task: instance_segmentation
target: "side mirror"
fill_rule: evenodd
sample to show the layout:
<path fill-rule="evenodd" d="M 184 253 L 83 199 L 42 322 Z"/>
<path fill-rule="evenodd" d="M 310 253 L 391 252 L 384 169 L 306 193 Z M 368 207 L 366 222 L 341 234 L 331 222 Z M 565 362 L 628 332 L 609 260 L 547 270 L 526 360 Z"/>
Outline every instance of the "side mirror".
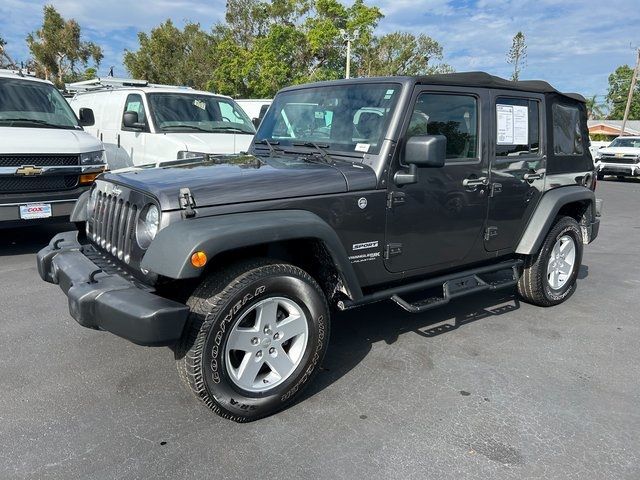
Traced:
<path fill-rule="evenodd" d="M 95 123 L 95 119 L 94 114 L 92 109 L 88 108 L 80 108 L 79 113 L 79 124 L 84 127 L 85 126 L 93 126 Z"/>
<path fill-rule="evenodd" d="M 123 117 L 123 123 L 124 127 L 129 128 L 141 130 L 145 128 L 145 124 L 139 122 L 138 113 L 134 111 L 125 111 Z"/>
<path fill-rule="evenodd" d="M 411 184 L 417 182 L 417 167 L 434 168 L 440 168 L 445 165 L 446 153 L 446 137 L 442 135 L 428 135 L 424 136 L 417 136 L 411 137 L 407 140 L 402 158 L 403 163 L 410 165 L 408 171 L 404 170 L 400 170 L 395 174 L 394 179 L 397 185 Z"/>

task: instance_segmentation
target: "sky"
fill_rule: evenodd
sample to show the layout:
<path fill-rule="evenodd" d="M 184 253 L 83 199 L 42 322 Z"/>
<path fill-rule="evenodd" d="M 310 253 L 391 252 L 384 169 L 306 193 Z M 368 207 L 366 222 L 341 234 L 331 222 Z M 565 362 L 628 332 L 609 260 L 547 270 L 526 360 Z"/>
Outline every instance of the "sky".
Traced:
<path fill-rule="evenodd" d="M 367 4 L 380 6 L 385 16 L 378 28 L 379 34 L 399 30 L 415 33 L 425 33 L 441 43 L 444 49 L 444 61 L 459 71 L 480 70 L 506 77 L 510 76 L 513 67 L 506 63 L 506 56 L 514 34 L 522 30 L 526 36 L 528 58 L 521 79 L 545 79 L 561 90 L 579 92 L 586 96 L 599 95 L 602 102 L 607 91 L 608 76 L 618 65 L 635 63 L 635 47 L 640 47 L 640 0 L 365 0 Z M 149 30 L 170 17 L 179 27 L 187 21 L 197 22 L 207 29 L 224 17 L 225 0 L 110 0 L 0 0 L 0 35 L 8 42 L 7 51 L 17 60 L 29 58 L 25 40 L 27 34 L 37 29 L 42 20 L 42 8 L 45 3 L 53 4 L 64 17 L 77 19 L 83 30 L 83 39 L 93 41 L 103 47 L 105 57 L 98 73 L 104 76 L 113 64 L 116 76 L 127 76 L 122 61 L 124 49 L 137 50 L 137 32 Z"/>

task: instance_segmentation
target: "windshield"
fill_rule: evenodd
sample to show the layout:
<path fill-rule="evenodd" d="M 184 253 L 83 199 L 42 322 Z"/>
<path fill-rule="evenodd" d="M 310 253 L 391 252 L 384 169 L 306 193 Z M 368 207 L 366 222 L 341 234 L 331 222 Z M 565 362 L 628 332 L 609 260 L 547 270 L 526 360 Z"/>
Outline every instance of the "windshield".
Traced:
<path fill-rule="evenodd" d="M 38 127 L 71 129 L 80 128 L 74 113 L 68 103 L 55 87 L 47 83 L 11 78 L 0 78 L 0 126 L 19 127 Z"/>
<path fill-rule="evenodd" d="M 226 99 L 209 95 L 186 93 L 148 93 L 151 115 L 158 130 L 165 132 L 192 132 L 197 131 L 211 133 L 224 133 L 255 134 L 255 128 L 245 113 L 230 99 Z"/>
<path fill-rule="evenodd" d="M 348 85 L 336 85 L 306 88 L 278 94 L 261 124 L 256 137 L 256 142 L 263 140 L 284 145 L 292 145 L 316 143 L 330 150 L 361 153 L 378 153 L 401 88 L 400 84 L 374 83 L 369 84 L 360 83 Z"/>
<path fill-rule="evenodd" d="M 640 148 L 640 138 L 616 138 L 608 147 L 623 147 Z"/>

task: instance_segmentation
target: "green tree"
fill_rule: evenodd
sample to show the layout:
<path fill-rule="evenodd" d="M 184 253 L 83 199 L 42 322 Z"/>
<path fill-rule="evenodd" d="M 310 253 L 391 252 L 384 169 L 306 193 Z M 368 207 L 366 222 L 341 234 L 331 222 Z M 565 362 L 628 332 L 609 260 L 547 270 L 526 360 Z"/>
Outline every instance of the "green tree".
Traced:
<path fill-rule="evenodd" d="M 18 66 L 11 57 L 6 50 L 7 43 L 4 38 L 0 36 L 0 68 L 15 68 Z"/>
<path fill-rule="evenodd" d="M 202 89 L 208 81 L 215 65 L 213 61 L 212 52 L 214 45 L 214 37 L 203 31 L 198 23 L 187 23 L 182 30 L 177 28 L 170 19 L 155 28 L 148 35 L 142 31 L 138 35 L 140 46 L 136 52 L 125 50 L 124 61 L 125 67 L 134 78 L 145 79 L 154 83 L 186 85 Z"/>
<path fill-rule="evenodd" d="M 586 98 L 586 104 L 587 114 L 589 119 L 600 119 L 604 117 L 604 107 L 597 99 L 598 95 L 593 95 Z"/>
<path fill-rule="evenodd" d="M 360 59 L 358 72 L 360 76 L 420 75 L 425 75 L 437 73 L 448 73 L 454 71 L 449 65 L 433 62 L 443 60 L 443 48 L 437 41 L 424 34 L 415 35 L 410 33 L 400 32 L 394 32 L 377 38 L 365 49 Z"/>
<path fill-rule="evenodd" d="M 609 85 L 606 99 L 609 107 L 608 119 L 623 119 L 634 69 L 627 65 L 621 65 L 608 78 Z M 640 81 L 635 85 L 629 116 L 629 120 L 636 120 L 640 119 Z"/>
<path fill-rule="evenodd" d="M 33 59 L 33 65 L 38 76 L 54 81 L 61 88 L 65 81 L 74 81 L 81 76 L 79 68 L 87 68 L 91 59 L 97 67 L 103 57 L 102 49 L 95 43 L 81 40 L 81 27 L 74 19 L 66 20 L 50 5 L 46 5 L 43 10 L 43 24 L 38 30 L 29 34 L 26 40 Z"/>
<path fill-rule="evenodd" d="M 526 66 L 527 48 L 525 36 L 523 32 L 519 31 L 513 38 L 512 45 L 507 54 L 507 63 L 512 64 L 514 68 L 511 78 L 514 81 L 518 81 L 523 68 Z"/>

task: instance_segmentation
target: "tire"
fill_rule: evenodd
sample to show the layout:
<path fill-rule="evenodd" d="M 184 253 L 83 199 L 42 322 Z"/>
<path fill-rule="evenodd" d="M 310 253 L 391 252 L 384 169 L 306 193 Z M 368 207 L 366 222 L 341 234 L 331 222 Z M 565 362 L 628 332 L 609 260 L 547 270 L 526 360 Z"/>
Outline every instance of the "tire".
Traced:
<path fill-rule="evenodd" d="M 325 295 L 319 285 L 308 273 L 293 265 L 265 260 L 253 260 L 234 265 L 208 277 L 196 288 L 187 303 L 191 311 L 181 340 L 175 349 L 176 365 L 181 378 L 194 394 L 219 416 L 239 422 L 253 421 L 272 414 L 286 407 L 298 397 L 317 372 L 325 354 L 329 340 L 330 314 Z"/>
<path fill-rule="evenodd" d="M 596 174 L 597 180 L 603 180 L 604 178 L 604 173 L 599 172 Z"/>
<path fill-rule="evenodd" d="M 577 278 L 583 254 L 582 232 L 576 220 L 570 217 L 564 216 L 556 219 L 537 254 L 529 256 L 525 260 L 523 271 L 518 283 L 518 292 L 526 302 L 543 307 L 558 305 L 570 297 L 575 291 Z M 571 259 L 571 255 L 561 257 L 559 261 L 554 258 L 556 254 L 567 255 L 572 245 L 574 250 L 573 261 L 570 268 L 566 268 Z"/>
<path fill-rule="evenodd" d="M 617 175 L 616 177 L 618 181 L 623 181 L 627 178 L 623 175 Z"/>

